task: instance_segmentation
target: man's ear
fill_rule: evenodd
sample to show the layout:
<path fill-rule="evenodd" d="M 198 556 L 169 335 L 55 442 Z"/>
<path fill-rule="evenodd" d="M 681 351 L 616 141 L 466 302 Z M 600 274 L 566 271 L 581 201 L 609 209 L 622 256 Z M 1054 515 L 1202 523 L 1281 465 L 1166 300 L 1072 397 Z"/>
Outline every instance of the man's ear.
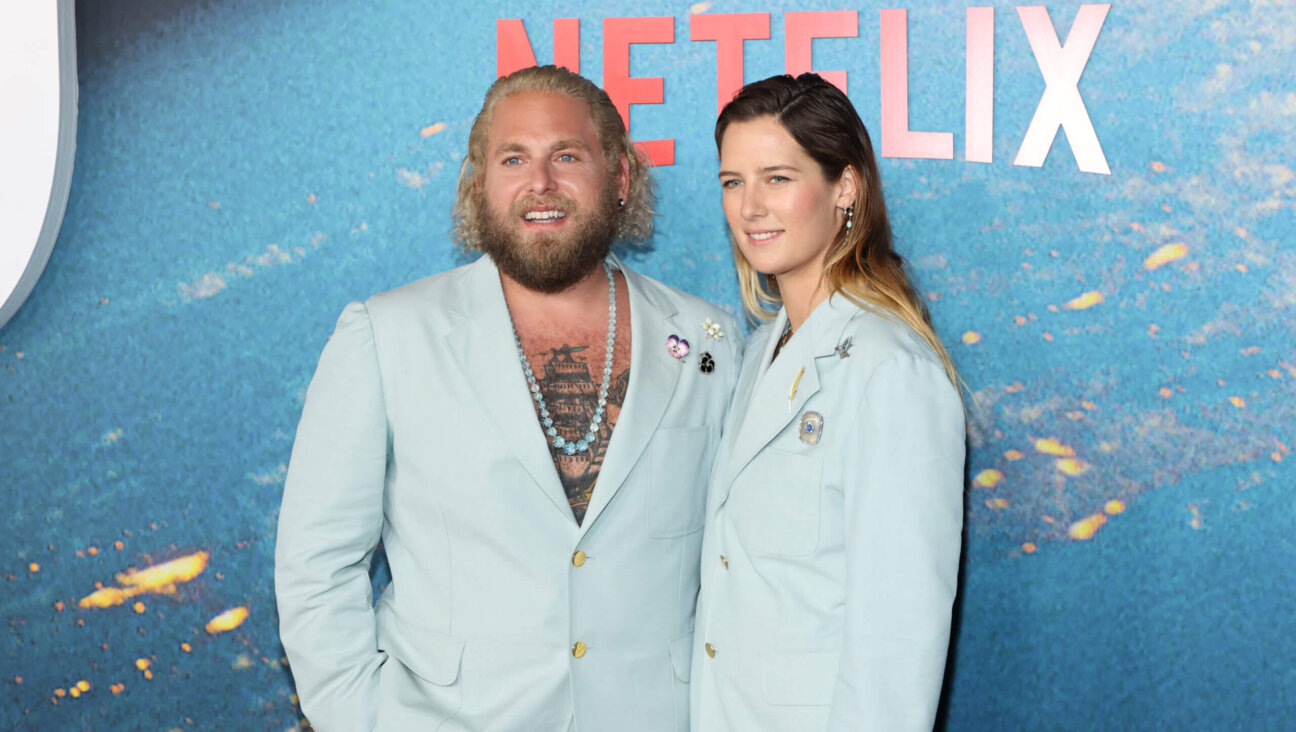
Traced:
<path fill-rule="evenodd" d="M 621 199 L 627 199 L 629 195 L 630 179 L 630 168 L 629 161 L 625 155 L 620 156 L 618 171 L 618 194 Z"/>

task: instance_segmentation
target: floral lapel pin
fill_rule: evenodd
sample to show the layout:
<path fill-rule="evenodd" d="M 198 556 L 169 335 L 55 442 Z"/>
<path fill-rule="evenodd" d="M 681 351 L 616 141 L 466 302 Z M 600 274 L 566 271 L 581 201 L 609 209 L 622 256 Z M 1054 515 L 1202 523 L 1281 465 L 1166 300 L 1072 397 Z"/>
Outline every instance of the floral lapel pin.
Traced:
<path fill-rule="evenodd" d="M 689 343 L 686 339 L 682 338 L 675 334 L 671 334 L 666 341 L 666 346 L 668 354 L 682 362 L 688 354 L 690 350 Z"/>
<path fill-rule="evenodd" d="M 701 324 L 704 334 L 704 338 L 718 341 L 722 339 L 725 335 L 719 323 L 715 322 L 710 318 L 706 318 Z M 699 357 L 699 370 L 706 375 L 714 372 L 716 365 L 714 358 L 709 352 L 702 352 Z"/>

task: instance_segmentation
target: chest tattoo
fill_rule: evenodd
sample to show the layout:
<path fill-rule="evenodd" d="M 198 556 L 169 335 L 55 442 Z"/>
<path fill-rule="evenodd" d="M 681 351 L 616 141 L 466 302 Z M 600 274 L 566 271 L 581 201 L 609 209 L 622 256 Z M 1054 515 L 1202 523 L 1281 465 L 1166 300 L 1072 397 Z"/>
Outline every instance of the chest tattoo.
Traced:
<path fill-rule="evenodd" d="M 604 353 L 600 348 L 596 353 L 586 345 L 564 345 L 527 356 L 535 372 L 536 382 L 544 396 L 551 417 L 559 435 L 574 439 L 586 433 L 598 409 Z M 629 380 L 629 369 L 625 368 L 611 379 L 603 418 L 595 431 L 595 438 L 587 452 L 568 454 L 547 440 L 550 453 L 577 523 L 582 523 L 616 422 L 624 402 Z M 594 369 L 590 365 L 590 352 L 600 357 Z"/>

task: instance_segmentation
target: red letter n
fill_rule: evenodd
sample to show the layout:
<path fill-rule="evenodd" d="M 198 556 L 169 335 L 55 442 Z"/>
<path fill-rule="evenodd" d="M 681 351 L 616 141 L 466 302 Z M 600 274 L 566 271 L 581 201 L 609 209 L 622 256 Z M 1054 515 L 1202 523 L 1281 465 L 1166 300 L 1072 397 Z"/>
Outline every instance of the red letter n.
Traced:
<path fill-rule="evenodd" d="M 497 24 L 497 78 L 538 64 L 522 19 L 498 19 Z M 553 20 L 554 64 L 576 73 L 580 73 L 579 46 L 579 18 L 564 18 Z"/>

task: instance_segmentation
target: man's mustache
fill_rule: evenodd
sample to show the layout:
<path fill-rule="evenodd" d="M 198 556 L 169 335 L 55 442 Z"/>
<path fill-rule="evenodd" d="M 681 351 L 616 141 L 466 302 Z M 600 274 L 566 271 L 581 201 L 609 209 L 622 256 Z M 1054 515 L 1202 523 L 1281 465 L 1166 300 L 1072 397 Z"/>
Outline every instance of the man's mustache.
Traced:
<path fill-rule="evenodd" d="M 510 215 L 521 216 L 528 211 L 540 208 L 557 211 L 567 214 L 580 210 L 580 206 L 574 200 L 559 196 L 549 196 L 545 197 L 529 196 L 514 203 L 510 208 Z"/>

